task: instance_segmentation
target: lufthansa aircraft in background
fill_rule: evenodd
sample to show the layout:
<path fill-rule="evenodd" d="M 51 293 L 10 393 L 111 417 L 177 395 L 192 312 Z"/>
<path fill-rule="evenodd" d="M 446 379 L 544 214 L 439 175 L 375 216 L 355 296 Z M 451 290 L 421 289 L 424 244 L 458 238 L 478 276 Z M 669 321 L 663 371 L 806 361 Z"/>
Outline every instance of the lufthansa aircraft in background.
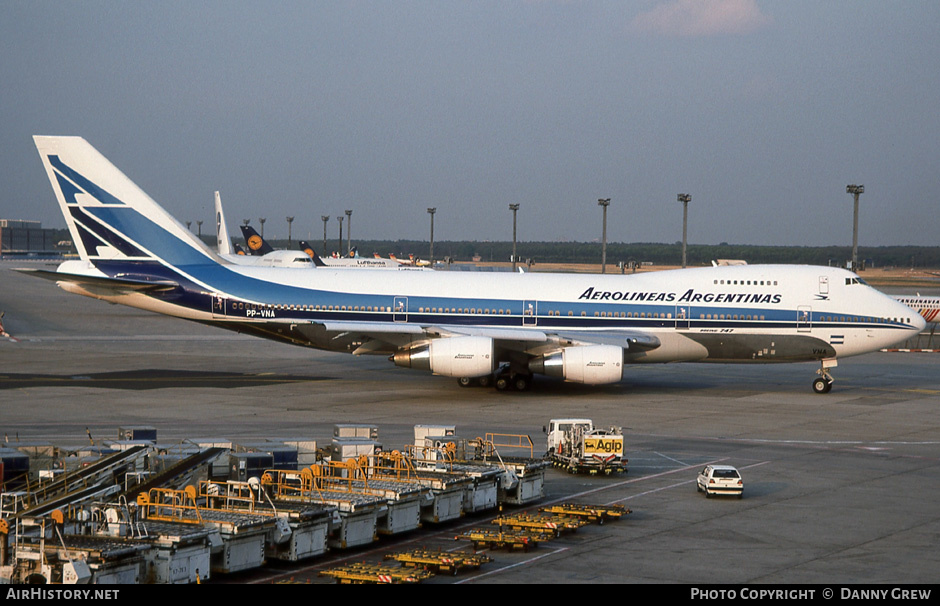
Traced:
<path fill-rule="evenodd" d="M 318 267 L 352 269 L 370 269 L 412 271 L 424 271 L 426 268 L 418 268 L 400 264 L 390 259 L 361 257 L 356 255 L 345 257 L 321 257 L 307 241 L 301 240 L 299 244 L 301 250 L 311 257 L 314 264 Z"/>
<path fill-rule="evenodd" d="M 493 384 L 500 389 L 528 389 L 535 373 L 587 384 L 618 383 L 628 364 L 675 362 L 819 362 L 813 390 L 824 394 L 833 386 L 830 371 L 839 358 L 881 350 L 920 332 L 926 323 L 910 308 L 868 286 L 854 273 L 831 267 L 767 265 L 694 268 L 633 275 L 355 271 L 321 268 L 309 271 L 233 264 L 209 249 L 90 145 L 79 137 L 35 137 L 36 146 L 82 260 L 64 262 L 56 272 L 32 271 L 71 292 L 267 338 L 331 351 L 388 356 L 395 364 L 457 378 L 461 385 Z"/>
<path fill-rule="evenodd" d="M 219 256 L 225 261 L 239 265 L 250 265 L 262 267 L 275 267 L 313 269 L 312 260 L 300 251 L 280 251 L 272 249 L 252 228 L 246 233 L 246 225 L 241 228 L 246 241 L 246 245 L 251 252 L 247 254 L 237 244 L 233 245 L 228 234 L 221 202 L 220 193 L 216 190 L 214 197 L 217 228 L 217 248 Z"/>

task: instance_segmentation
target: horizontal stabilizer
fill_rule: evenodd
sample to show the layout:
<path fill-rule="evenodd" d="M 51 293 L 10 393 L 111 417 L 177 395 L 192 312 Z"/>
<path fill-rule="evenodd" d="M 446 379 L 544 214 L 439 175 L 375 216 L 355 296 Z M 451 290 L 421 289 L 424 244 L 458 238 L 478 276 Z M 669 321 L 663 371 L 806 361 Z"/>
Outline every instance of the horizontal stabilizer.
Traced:
<path fill-rule="evenodd" d="M 13 270 L 28 275 L 53 281 L 73 284 L 83 287 L 93 287 L 96 291 L 111 290 L 115 294 L 125 294 L 131 292 L 156 292 L 172 290 L 179 286 L 177 282 L 166 280 L 152 280 L 129 278 L 115 278 L 101 277 L 44 270 L 16 268 Z"/>

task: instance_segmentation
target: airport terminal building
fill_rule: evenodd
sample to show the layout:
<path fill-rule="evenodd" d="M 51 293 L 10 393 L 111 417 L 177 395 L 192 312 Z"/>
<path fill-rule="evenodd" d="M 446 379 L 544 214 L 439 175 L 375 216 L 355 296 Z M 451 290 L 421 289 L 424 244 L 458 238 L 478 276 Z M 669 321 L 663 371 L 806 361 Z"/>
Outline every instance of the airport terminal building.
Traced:
<path fill-rule="evenodd" d="M 57 257 L 71 250 L 71 242 L 58 239 L 61 234 L 61 230 L 41 228 L 41 221 L 0 219 L 0 258 L 33 257 Z"/>

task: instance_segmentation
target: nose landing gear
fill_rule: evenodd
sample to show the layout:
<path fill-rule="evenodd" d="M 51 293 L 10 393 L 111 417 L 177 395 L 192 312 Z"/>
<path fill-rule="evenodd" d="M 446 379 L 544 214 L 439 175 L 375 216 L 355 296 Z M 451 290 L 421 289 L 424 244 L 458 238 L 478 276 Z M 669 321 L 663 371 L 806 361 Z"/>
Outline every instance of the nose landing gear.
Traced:
<path fill-rule="evenodd" d="M 821 375 L 813 381 L 813 391 L 818 394 L 825 394 L 830 392 L 833 384 L 834 380 L 828 370 L 837 366 L 837 362 L 835 358 L 829 359 L 822 359 L 820 369 L 816 371 L 816 374 Z"/>

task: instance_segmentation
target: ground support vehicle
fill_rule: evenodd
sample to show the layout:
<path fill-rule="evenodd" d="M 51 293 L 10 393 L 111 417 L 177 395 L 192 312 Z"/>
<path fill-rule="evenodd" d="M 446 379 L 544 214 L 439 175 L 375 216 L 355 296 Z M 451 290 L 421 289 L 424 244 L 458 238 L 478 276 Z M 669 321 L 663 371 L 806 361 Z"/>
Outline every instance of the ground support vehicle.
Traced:
<path fill-rule="evenodd" d="M 564 468 L 570 473 L 587 472 L 593 474 L 602 473 L 606 475 L 625 472 L 627 460 L 623 455 L 624 449 L 622 429 L 618 427 L 603 429 L 595 428 L 592 419 L 552 419 L 547 430 L 547 455 L 555 467 Z"/>

